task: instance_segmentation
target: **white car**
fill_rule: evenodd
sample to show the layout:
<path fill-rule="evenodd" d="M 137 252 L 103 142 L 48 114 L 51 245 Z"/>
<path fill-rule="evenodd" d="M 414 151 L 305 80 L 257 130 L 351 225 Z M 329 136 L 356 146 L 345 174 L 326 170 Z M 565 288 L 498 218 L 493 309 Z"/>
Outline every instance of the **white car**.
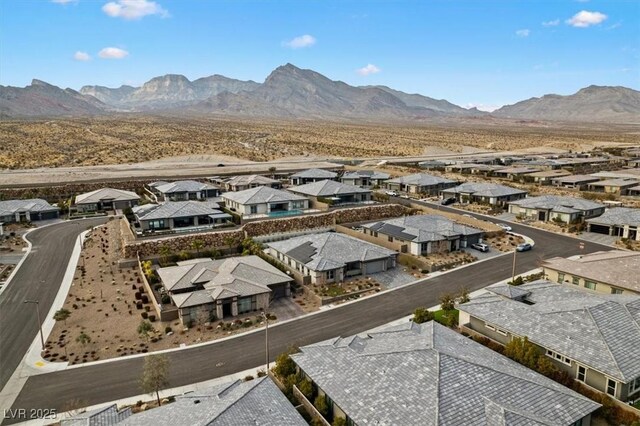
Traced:
<path fill-rule="evenodd" d="M 398 193 L 395 191 L 386 191 L 385 194 L 389 196 L 398 196 Z"/>
<path fill-rule="evenodd" d="M 512 227 L 504 223 L 497 223 L 496 225 L 506 231 L 511 231 L 512 229 Z"/>

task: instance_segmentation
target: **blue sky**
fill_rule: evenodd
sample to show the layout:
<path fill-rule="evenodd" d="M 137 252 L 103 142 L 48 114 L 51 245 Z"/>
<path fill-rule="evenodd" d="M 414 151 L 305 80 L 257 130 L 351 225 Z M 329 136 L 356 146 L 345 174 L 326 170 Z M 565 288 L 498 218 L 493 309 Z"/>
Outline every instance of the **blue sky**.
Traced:
<path fill-rule="evenodd" d="M 353 85 L 382 84 L 404 91 L 446 99 L 463 106 L 480 105 L 489 108 L 548 93 L 570 94 L 590 84 L 640 87 L 640 3 L 636 0 L 546 0 L 530 1 L 508 0 L 337 1 L 161 0 L 0 0 L 0 85 L 25 86 L 35 77 L 62 87 L 79 88 L 87 83 L 115 87 L 125 84 L 139 85 L 155 76 L 176 72 L 192 79 L 216 73 L 261 82 L 275 67 L 290 62 L 302 68 L 311 68 L 335 80 L 341 80 Z"/>

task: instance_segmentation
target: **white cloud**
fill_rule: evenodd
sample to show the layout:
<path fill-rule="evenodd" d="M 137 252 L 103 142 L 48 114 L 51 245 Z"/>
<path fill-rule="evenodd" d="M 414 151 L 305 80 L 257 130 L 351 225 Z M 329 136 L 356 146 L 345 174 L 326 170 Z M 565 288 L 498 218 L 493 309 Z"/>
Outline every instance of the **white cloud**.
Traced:
<path fill-rule="evenodd" d="M 553 20 L 542 22 L 542 25 L 546 27 L 557 26 L 560 24 L 560 19 L 557 19 Z"/>
<path fill-rule="evenodd" d="M 607 19 L 607 15 L 599 12 L 594 12 L 583 10 L 574 15 L 573 17 L 564 21 L 569 25 L 574 27 L 583 28 L 588 27 L 592 25 L 596 25 L 601 23 Z"/>
<path fill-rule="evenodd" d="M 515 32 L 518 37 L 527 37 L 530 35 L 531 31 L 528 29 L 520 29 Z"/>
<path fill-rule="evenodd" d="M 502 107 L 504 105 L 494 105 L 478 103 L 466 103 L 465 108 L 469 109 L 476 108 L 481 111 L 488 112 L 492 112 Z"/>
<path fill-rule="evenodd" d="M 91 58 L 89 54 L 85 52 L 81 51 L 76 51 L 74 55 L 74 59 L 78 61 L 89 61 Z"/>
<path fill-rule="evenodd" d="M 358 69 L 356 71 L 359 75 L 363 76 L 367 76 L 371 74 L 375 74 L 381 72 L 381 69 L 375 65 L 371 64 L 367 64 L 366 66 Z"/>
<path fill-rule="evenodd" d="M 310 35 L 306 34 L 301 36 L 296 37 L 288 41 L 283 42 L 283 46 L 288 47 L 294 49 L 304 48 L 313 46 L 317 42 L 316 38 Z"/>
<path fill-rule="evenodd" d="M 119 48 L 113 47 L 106 47 L 101 50 L 98 54 L 99 57 L 105 59 L 122 59 L 129 55 L 127 51 Z"/>
<path fill-rule="evenodd" d="M 128 20 L 134 20 L 143 18 L 144 16 L 153 15 L 158 15 L 162 17 L 168 17 L 169 15 L 167 11 L 154 1 L 142 0 L 116 0 L 105 4 L 102 9 L 108 16 L 122 18 Z"/>

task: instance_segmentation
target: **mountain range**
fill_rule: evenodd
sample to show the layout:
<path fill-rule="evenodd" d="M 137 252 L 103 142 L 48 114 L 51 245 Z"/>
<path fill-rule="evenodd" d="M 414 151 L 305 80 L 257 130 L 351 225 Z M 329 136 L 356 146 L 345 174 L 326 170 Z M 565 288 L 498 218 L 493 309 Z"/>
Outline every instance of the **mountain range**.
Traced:
<path fill-rule="evenodd" d="M 91 115 L 131 112 L 166 112 L 183 115 L 215 115 L 278 118 L 293 118 L 343 120 L 426 121 L 432 119 L 470 117 L 492 117 L 523 120 L 595 121 L 614 122 L 640 122 L 640 92 L 626 87 L 590 86 L 568 96 L 546 95 L 540 98 L 533 98 L 503 107 L 490 114 L 476 109 L 466 109 L 444 100 L 439 100 L 418 94 L 409 94 L 383 86 L 352 86 L 340 81 L 334 81 L 317 72 L 286 64 L 275 69 L 263 83 L 238 80 L 219 75 L 214 75 L 191 81 L 184 76 L 173 74 L 153 78 L 140 87 L 124 86 L 113 88 L 101 86 L 83 86 L 79 92 L 72 89 L 62 89 L 39 80 L 24 88 L 0 86 L 0 118 L 16 118 Z"/>

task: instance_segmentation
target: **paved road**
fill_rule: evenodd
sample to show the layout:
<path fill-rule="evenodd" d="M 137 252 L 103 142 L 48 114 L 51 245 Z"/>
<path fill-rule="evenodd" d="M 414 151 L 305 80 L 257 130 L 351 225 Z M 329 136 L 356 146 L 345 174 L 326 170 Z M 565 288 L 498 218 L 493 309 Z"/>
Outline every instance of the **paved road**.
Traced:
<path fill-rule="evenodd" d="M 271 359 L 292 345 L 304 345 L 338 336 L 346 336 L 365 331 L 410 314 L 416 307 L 437 305 L 441 293 L 456 291 L 463 286 L 473 291 L 509 277 L 511 273 L 513 257 L 508 255 L 470 265 L 412 286 L 404 287 L 350 304 L 270 328 Z M 30 377 L 12 408 L 56 408 L 61 411 L 71 401 L 81 401 L 85 406 L 141 394 L 138 382 L 143 362 L 142 357 L 83 367 Z M 205 346 L 170 353 L 171 366 L 170 383 L 172 387 L 208 380 L 258 366 L 264 363 L 264 335 L 262 331 Z M 534 250 L 518 254 L 517 271 L 521 273 L 539 267 L 541 259 L 554 256 L 568 256 L 580 253 L 577 239 L 513 224 L 514 232 L 525 233 L 537 242 Z M 586 241 L 583 253 L 611 248 Z"/>
<path fill-rule="evenodd" d="M 78 235 L 88 227 L 95 226 L 106 221 L 103 218 L 62 223 L 37 229 L 28 234 L 27 238 L 32 244 L 32 250 L 10 283 L 0 296 L 0 389 L 3 388 L 21 361 L 38 332 L 36 309 L 34 305 L 24 305 L 23 300 L 38 300 L 43 321 L 48 313 L 59 289 Z"/>

